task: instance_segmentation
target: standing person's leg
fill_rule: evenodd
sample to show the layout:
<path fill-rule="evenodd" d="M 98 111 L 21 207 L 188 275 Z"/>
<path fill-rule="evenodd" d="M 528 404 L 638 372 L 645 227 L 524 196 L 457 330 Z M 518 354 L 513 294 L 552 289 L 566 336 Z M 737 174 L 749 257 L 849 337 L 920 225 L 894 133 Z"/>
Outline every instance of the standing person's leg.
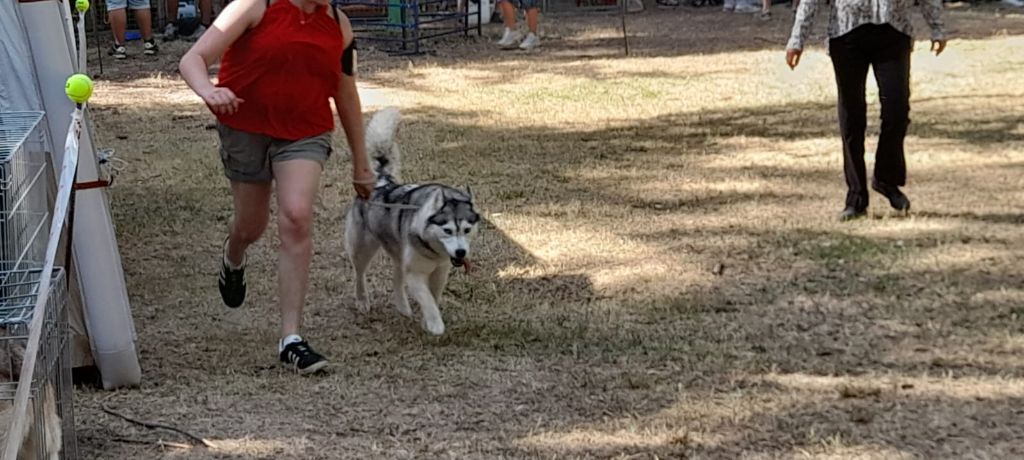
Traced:
<path fill-rule="evenodd" d="M 197 0 L 199 12 L 199 25 L 193 33 L 188 38 L 192 40 L 196 40 L 205 33 L 207 29 L 212 23 L 212 0 Z"/>
<path fill-rule="evenodd" d="M 177 34 L 177 28 L 176 23 L 178 15 L 178 0 L 166 0 L 166 7 L 167 23 L 164 30 L 163 39 L 166 40 L 172 40 L 176 38 Z"/>
<path fill-rule="evenodd" d="M 128 0 L 129 8 L 133 10 L 135 18 L 144 42 L 144 54 L 153 55 L 158 52 L 158 47 L 153 37 L 151 8 L 149 0 Z"/>
<path fill-rule="evenodd" d="M 771 17 L 771 12 L 772 0 L 762 0 L 762 5 L 760 17 L 763 20 L 769 20 Z"/>
<path fill-rule="evenodd" d="M 516 9 L 511 0 L 498 0 L 497 4 L 502 17 L 502 20 L 505 26 L 503 37 L 496 44 L 503 48 L 514 48 L 523 38 L 523 34 L 517 30 L 518 28 L 516 14 Z"/>
<path fill-rule="evenodd" d="M 864 155 L 864 145 L 866 125 L 866 110 L 865 91 L 867 74 L 870 63 L 867 55 L 864 51 L 863 43 L 872 31 L 863 26 L 843 36 L 830 40 L 830 50 L 838 91 L 838 116 L 844 154 L 844 172 L 848 189 L 846 200 L 846 208 L 840 215 L 840 220 L 845 220 L 863 215 L 868 207 L 868 196 Z"/>
<path fill-rule="evenodd" d="M 212 24 L 213 18 L 213 11 L 212 0 L 199 0 L 200 17 L 201 23 L 204 27 L 208 27 Z"/>
<path fill-rule="evenodd" d="M 889 26 L 883 26 L 879 39 L 885 40 L 872 64 L 878 88 L 881 107 L 881 124 L 874 171 L 873 188 L 887 197 L 894 208 L 902 211 L 909 210 L 910 202 L 897 188 L 906 184 L 906 172 L 904 142 L 910 120 L 910 64 L 912 41 L 910 37 Z"/>
<path fill-rule="evenodd" d="M 304 373 L 316 372 L 326 366 L 327 360 L 313 350 L 300 335 L 303 311 L 309 282 L 309 272 L 313 250 L 313 230 L 314 206 L 319 190 L 320 175 L 331 150 L 330 133 L 293 142 L 275 141 L 282 144 L 277 152 L 272 152 L 271 163 L 276 185 L 278 209 L 278 225 L 280 244 L 278 267 L 278 293 L 281 316 L 281 339 L 279 350 L 281 360 Z"/>
<path fill-rule="evenodd" d="M 520 45 L 521 49 L 527 50 L 535 48 L 541 45 L 538 33 L 540 16 L 540 10 L 537 0 L 521 0 L 526 13 L 527 24 L 529 32 Z"/>
<path fill-rule="evenodd" d="M 108 0 L 107 4 L 108 12 L 108 20 L 113 35 L 114 41 L 108 53 L 116 59 L 123 59 L 127 57 L 126 48 L 124 47 L 127 24 L 127 10 L 128 4 L 127 0 Z"/>

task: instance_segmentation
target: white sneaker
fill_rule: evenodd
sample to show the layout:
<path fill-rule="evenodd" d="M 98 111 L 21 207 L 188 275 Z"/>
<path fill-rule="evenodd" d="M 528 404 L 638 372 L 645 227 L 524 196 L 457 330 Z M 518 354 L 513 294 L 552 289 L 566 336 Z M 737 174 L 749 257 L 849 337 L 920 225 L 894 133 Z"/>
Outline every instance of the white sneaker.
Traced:
<path fill-rule="evenodd" d="M 521 32 L 507 28 L 506 27 L 502 39 L 497 42 L 497 45 L 503 48 L 512 48 L 524 38 Z"/>
<path fill-rule="evenodd" d="M 752 5 L 749 4 L 745 5 L 737 5 L 734 11 L 737 13 L 757 13 L 761 11 L 759 7 Z"/>
<path fill-rule="evenodd" d="M 520 49 L 525 50 L 530 50 L 539 47 L 541 44 L 540 40 L 538 36 L 531 32 L 526 37 L 519 46 Z"/>
<path fill-rule="evenodd" d="M 1009 6 L 1018 7 L 1024 7 L 1024 0 L 1002 0 L 1002 3 Z"/>
<path fill-rule="evenodd" d="M 169 22 L 166 26 L 164 30 L 163 39 L 166 41 L 174 40 L 177 36 L 177 29 L 174 23 Z"/>
<path fill-rule="evenodd" d="M 193 33 L 193 34 L 188 37 L 189 40 L 197 40 L 204 34 L 207 29 L 206 26 L 204 26 L 200 24 L 197 28 Z"/>

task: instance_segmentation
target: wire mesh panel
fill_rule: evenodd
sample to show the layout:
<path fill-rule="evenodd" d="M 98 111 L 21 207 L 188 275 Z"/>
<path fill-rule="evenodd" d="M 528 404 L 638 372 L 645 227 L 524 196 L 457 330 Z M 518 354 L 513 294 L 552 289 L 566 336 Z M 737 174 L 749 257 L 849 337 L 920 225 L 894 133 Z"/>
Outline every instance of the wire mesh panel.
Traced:
<path fill-rule="evenodd" d="M 0 112 L 0 261 L 14 262 L 13 266 L 3 268 L 11 271 L 29 257 L 39 261 L 45 248 L 45 225 L 47 221 L 46 156 L 43 146 L 42 112 Z"/>
<path fill-rule="evenodd" d="M 0 112 L 0 447 L 6 449 L 9 441 L 20 447 L 18 458 L 77 458 L 77 444 L 75 435 L 67 306 L 67 287 L 64 269 L 43 270 L 49 236 L 52 176 L 46 146 L 43 112 Z M 36 314 L 42 315 L 38 347 L 31 375 L 20 375 L 29 344 L 29 329 Z M 13 432 L 15 398 L 19 385 L 27 385 L 29 402 L 23 421 L 24 430 Z M 44 302 L 45 308 L 34 312 L 36 302 Z M 49 284 L 49 289 L 41 293 L 42 284 Z"/>
<path fill-rule="evenodd" d="M 7 435 L 19 437 L 21 442 L 19 457 L 52 458 L 56 455 L 65 459 L 77 458 L 73 401 L 73 387 L 71 377 L 69 332 L 67 318 L 67 291 L 64 269 L 56 268 L 52 274 L 53 278 L 46 301 L 40 347 L 31 384 L 30 409 L 26 414 L 26 429 L 21 433 L 10 433 L 9 425 L 0 427 Z M 32 269 L 6 273 L 4 290 L 14 294 L 0 299 L 0 421 L 9 424 L 12 420 L 4 415 L 13 411 L 13 403 L 28 338 L 28 330 L 32 315 L 28 313 L 37 302 L 42 270 Z"/>

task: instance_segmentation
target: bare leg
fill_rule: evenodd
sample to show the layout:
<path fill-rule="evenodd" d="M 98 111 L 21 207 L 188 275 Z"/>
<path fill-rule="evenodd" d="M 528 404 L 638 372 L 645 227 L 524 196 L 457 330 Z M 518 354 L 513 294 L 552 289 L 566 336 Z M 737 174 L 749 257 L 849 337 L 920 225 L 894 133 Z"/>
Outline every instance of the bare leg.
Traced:
<path fill-rule="evenodd" d="M 199 0 L 200 18 L 202 25 L 209 27 L 212 23 L 212 0 Z"/>
<path fill-rule="evenodd" d="M 502 1 L 498 3 L 504 25 L 507 29 L 515 30 L 517 25 L 516 11 L 513 5 L 508 1 Z"/>
<path fill-rule="evenodd" d="M 278 223 L 281 243 L 278 266 L 278 291 L 282 322 L 281 329 L 282 338 L 291 334 L 298 334 L 302 323 L 302 315 L 309 278 L 309 268 L 312 257 L 313 206 L 319 189 L 319 181 L 322 168 L 318 162 L 307 160 L 291 160 L 273 163 L 273 172 L 277 182 L 277 197 L 279 214 Z"/>
<path fill-rule="evenodd" d="M 269 219 L 269 203 L 271 192 L 271 186 L 270 182 L 262 183 L 231 182 L 231 186 L 234 203 L 234 218 L 231 225 L 226 254 L 229 263 L 236 267 L 241 266 L 244 262 L 246 249 L 260 238 L 266 229 Z"/>
<path fill-rule="evenodd" d="M 526 11 L 526 15 L 527 25 L 531 33 L 537 34 L 538 32 L 540 11 L 539 8 L 531 8 Z"/>
<path fill-rule="evenodd" d="M 125 44 L 125 36 L 127 24 L 127 14 L 125 8 L 116 9 L 108 11 L 108 19 L 110 23 L 112 32 L 114 36 L 115 43 L 121 45 Z"/>
<path fill-rule="evenodd" d="M 150 40 L 153 38 L 152 23 L 152 17 L 150 9 L 145 8 L 143 9 L 137 9 L 133 10 L 138 25 L 141 33 L 144 40 Z"/>

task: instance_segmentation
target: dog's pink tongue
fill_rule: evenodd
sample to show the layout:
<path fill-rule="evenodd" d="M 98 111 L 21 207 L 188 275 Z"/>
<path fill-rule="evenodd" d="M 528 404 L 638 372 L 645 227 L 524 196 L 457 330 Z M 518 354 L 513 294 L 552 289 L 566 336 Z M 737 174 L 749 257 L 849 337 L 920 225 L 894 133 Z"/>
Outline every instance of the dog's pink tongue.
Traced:
<path fill-rule="evenodd" d="M 468 274 L 469 273 L 471 272 L 472 268 L 472 264 L 470 260 L 468 259 L 464 259 L 463 262 L 464 272 Z"/>

